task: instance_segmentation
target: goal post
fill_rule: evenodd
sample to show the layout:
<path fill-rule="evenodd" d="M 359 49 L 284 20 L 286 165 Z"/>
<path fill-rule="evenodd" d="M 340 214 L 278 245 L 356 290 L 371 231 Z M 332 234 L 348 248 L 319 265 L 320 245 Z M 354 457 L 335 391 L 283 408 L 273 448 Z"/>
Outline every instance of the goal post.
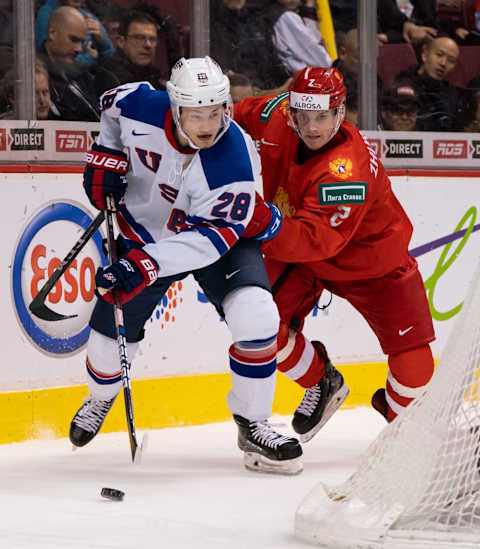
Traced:
<path fill-rule="evenodd" d="M 395 420 L 387 425 L 366 451 L 358 468 L 344 484 L 331 488 L 318 484 L 302 501 L 295 515 L 295 533 L 300 538 L 323 547 L 341 549 L 430 549 L 437 548 L 468 549 L 480 546 L 480 318 L 480 264 L 470 284 L 461 312 L 449 337 L 434 374 L 424 394 L 415 401 Z"/>

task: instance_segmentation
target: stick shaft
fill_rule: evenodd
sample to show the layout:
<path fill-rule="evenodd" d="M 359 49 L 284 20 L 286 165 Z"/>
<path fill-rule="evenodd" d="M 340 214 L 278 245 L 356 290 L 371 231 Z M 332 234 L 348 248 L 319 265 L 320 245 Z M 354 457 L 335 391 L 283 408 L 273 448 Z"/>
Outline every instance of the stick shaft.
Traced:
<path fill-rule="evenodd" d="M 135 457 L 138 447 L 136 436 L 130 380 L 129 373 L 129 365 L 127 351 L 126 333 L 124 325 L 122 305 L 117 291 L 113 291 L 114 301 L 114 310 L 115 324 L 119 355 L 123 389 L 126 417 L 131 449 L 132 461 L 135 461 Z M 105 213 L 107 232 L 107 242 L 110 265 L 118 259 L 113 227 L 113 212 L 114 206 L 112 197 L 107 197 L 107 209 Z"/>

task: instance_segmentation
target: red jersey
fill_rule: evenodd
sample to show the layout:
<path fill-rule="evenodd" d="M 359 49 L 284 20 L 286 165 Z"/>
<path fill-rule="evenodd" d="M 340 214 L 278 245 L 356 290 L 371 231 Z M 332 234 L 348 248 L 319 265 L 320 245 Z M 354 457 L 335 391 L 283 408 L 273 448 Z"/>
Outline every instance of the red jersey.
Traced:
<path fill-rule="evenodd" d="M 288 93 L 271 98 L 248 98 L 235 105 L 235 120 L 255 139 L 259 141 L 265 199 L 276 204 L 284 215 L 282 227 L 277 236 L 263 246 L 266 257 L 286 263 L 306 263 L 319 278 L 334 280 L 351 280 L 379 277 L 406 263 L 408 256 L 408 245 L 412 232 L 412 225 L 392 190 L 390 181 L 383 166 L 366 140 L 353 125 L 345 121 L 333 139 L 317 153 L 301 158 L 299 137 L 289 124 L 287 115 Z"/>

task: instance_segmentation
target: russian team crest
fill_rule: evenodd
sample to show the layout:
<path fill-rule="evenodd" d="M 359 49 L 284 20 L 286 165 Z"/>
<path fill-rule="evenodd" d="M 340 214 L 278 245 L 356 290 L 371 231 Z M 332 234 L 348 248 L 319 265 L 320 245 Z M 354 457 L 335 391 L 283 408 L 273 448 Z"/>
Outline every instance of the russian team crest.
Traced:
<path fill-rule="evenodd" d="M 339 158 L 334 161 L 329 163 L 329 169 L 331 174 L 336 177 L 340 179 L 346 179 L 352 175 L 352 161 L 349 159 Z"/>

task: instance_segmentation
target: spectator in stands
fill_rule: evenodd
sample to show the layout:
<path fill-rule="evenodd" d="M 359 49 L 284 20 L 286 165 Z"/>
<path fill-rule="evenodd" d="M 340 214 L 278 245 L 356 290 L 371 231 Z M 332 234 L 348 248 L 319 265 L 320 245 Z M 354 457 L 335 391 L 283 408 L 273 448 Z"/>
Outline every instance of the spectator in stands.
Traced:
<path fill-rule="evenodd" d="M 231 71 L 244 74 L 249 78 L 256 89 L 256 95 L 286 91 L 290 82 L 289 74 L 284 67 L 273 44 L 273 30 L 268 22 L 262 15 L 262 10 L 257 8 L 246 5 L 246 0 L 212 0 L 210 14 L 211 29 L 210 38 L 210 51 L 212 56 L 222 67 L 225 72 Z"/>
<path fill-rule="evenodd" d="M 68 6 L 62 6 L 53 12 L 49 20 L 47 37 L 39 51 L 38 56 L 45 63 L 49 75 L 51 100 L 63 120 L 76 120 L 95 121 L 99 119 L 93 85 L 93 77 L 86 67 L 76 62 L 75 58 L 82 50 L 82 46 L 88 31 L 87 22 L 83 15 L 75 8 Z"/>
<path fill-rule="evenodd" d="M 480 90 L 480 73 L 479 75 L 474 77 L 473 79 L 469 81 L 466 87 L 468 88 L 466 89 L 477 91 L 475 90 Z"/>
<path fill-rule="evenodd" d="M 337 42 L 338 46 L 338 58 L 332 65 L 341 72 L 344 78 L 344 83 L 347 89 L 347 91 L 356 86 L 358 79 L 359 57 L 359 49 L 358 32 L 356 28 L 352 28 L 342 35 L 342 42 Z"/>
<path fill-rule="evenodd" d="M 154 65 L 155 54 L 158 37 L 158 33 L 156 20 L 148 13 L 140 10 L 133 10 L 128 13 L 122 22 L 119 30 L 118 49 L 114 55 L 97 68 L 95 79 L 95 87 L 98 98 L 105 91 L 124 83 L 140 81 L 148 81 L 155 89 L 165 90 L 165 84 L 160 71 Z"/>
<path fill-rule="evenodd" d="M 226 74 L 230 81 L 230 94 L 232 98 L 233 103 L 236 103 L 248 97 L 255 95 L 253 86 L 250 80 L 246 76 L 242 74 L 234 73 L 231 72 Z"/>
<path fill-rule="evenodd" d="M 377 10 L 378 28 L 377 41 L 379 44 L 406 42 L 415 45 L 421 43 L 426 37 L 436 35 L 437 30 L 432 27 L 417 25 L 404 14 L 398 7 L 395 0 L 377 0 Z M 330 6 L 335 29 L 339 31 L 347 32 L 351 29 L 357 26 L 357 0 L 330 0 Z"/>
<path fill-rule="evenodd" d="M 58 113 L 55 112 L 55 106 L 53 111 L 50 96 L 49 81 L 47 69 L 43 62 L 37 59 L 35 65 L 35 82 L 36 104 L 36 120 L 55 120 L 60 118 Z M 0 115 L 0 119 L 13 119 L 17 117 L 15 110 L 15 69 L 11 68 L 0 83 L 0 104 L 3 111 Z"/>
<path fill-rule="evenodd" d="M 397 82 L 393 87 L 385 91 L 381 99 L 381 129 L 392 131 L 400 131 L 407 132 L 417 130 L 417 120 L 420 104 L 418 96 L 414 88 L 409 81 L 403 83 Z"/>
<path fill-rule="evenodd" d="M 89 67 L 95 66 L 102 58 L 111 56 L 115 52 L 114 47 L 104 27 L 95 15 L 89 11 L 85 9 L 84 0 L 46 0 L 45 4 L 39 9 L 35 23 L 35 38 L 37 46 L 40 47 L 47 38 L 48 23 L 52 13 L 60 6 L 69 6 L 78 9 L 85 18 L 87 23 L 88 33 L 83 44 L 82 51 L 77 56 L 76 61 Z"/>
<path fill-rule="evenodd" d="M 3 30 L 0 34 L 0 45 L 12 47 L 13 43 L 14 26 L 13 21 L 13 9 L 12 0 L 0 0 L 0 28 Z"/>
<path fill-rule="evenodd" d="M 358 33 L 357 29 L 350 29 L 343 37 L 342 41 L 338 43 L 338 58 L 332 65 L 342 73 L 344 79 L 344 83 L 347 89 L 348 94 L 352 97 L 358 90 L 359 51 L 359 46 Z M 381 95 L 383 85 L 381 79 L 377 76 L 378 97 Z"/>
<path fill-rule="evenodd" d="M 346 103 L 345 119 L 347 120 L 355 126 L 358 127 L 359 122 L 358 101 L 358 92 L 356 87 L 353 89 L 347 90 Z"/>
<path fill-rule="evenodd" d="M 318 28 L 318 23 L 315 6 L 317 0 L 307 0 L 304 5 L 301 0 L 270 0 L 265 7 L 265 16 L 274 30 L 274 42 L 280 57 L 287 71 L 292 74 L 306 66 L 331 67 L 332 61 L 322 41 L 322 36 Z"/>
<path fill-rule="evenodd" d="M 434 26 L 442 32 L 447 34 L 462 45 L 476 45 L 480 44 L 480 38 L 475 23 L 475 5 L 474 1 L 465 2 L 457 0 L 444 1 L 440 2 L 437 0 L 411 0 L 414 7 L 412 14 L 412 19 L 418 23 L 423 25 Z"/>
<path fill-rule="evenodd" d="M 448 82 L 447 78 L 456 65 L 459 54 L 459 48 L 455 41 L 447 36 L 441 34 L 431 40 L 427 40 L 422 49 L 422 62 L 418 65 L 401 72 L 395 77 L 395 81 L 402 82 L 406 80 L 410 81 L 419 98 L 420 106 L 418 121 L 419 128 L 425 131 L 452 131 L 458 128 L 457 117 L 458 104 L 461 97 L 460 90 Z"/>
<path fill-rule="evenodd" d="M 126 14 L 124 10 L 118 6 L 115 6 L 110 9 L 105 11 L 102 17 L 101 21 L 115 49 L 119 50 L 118 43 L 121 35 L 120 34 L 121 21 L 125 18 Z"/>
<path fill-rule="evenodd" d="M 480 90 L 469 90 L 466 95 L 466 99 L 464 103 L 464 107 L 460 114 L 460 127 L 462 131 L 471 133 L 480 132 Z"/>

